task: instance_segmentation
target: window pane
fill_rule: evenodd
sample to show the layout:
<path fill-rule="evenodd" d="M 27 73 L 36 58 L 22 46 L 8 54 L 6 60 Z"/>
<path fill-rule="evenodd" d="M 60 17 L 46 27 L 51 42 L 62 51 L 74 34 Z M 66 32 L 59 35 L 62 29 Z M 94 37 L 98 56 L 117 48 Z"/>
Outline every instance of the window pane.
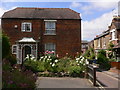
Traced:
<path fill-rule="evenodd" d="M 22 31 L 31 31 L 31 23 L 25 22 L 23 23 L 22 24 Z"/>
<path fill-rule="evenodd" d="M 17 47 L 18 46 L 14 45 L 12 47 L 12 53 L 15 54 L 17 53 Z"/>
<path fill-rule="evenodd" d="M 47 43 L 46 45 L 45 43 L 45 51 L 48 51 L 46 50 L 51 51 L 55 51 L 55 44 L 51 43 Z"/>
<path fill-rule="evenodd" d="M 51 21 L 47 21 L 46 23 L 45 21 L 45 33 L 48 34 L 55 34 L 55 22 Z"/>

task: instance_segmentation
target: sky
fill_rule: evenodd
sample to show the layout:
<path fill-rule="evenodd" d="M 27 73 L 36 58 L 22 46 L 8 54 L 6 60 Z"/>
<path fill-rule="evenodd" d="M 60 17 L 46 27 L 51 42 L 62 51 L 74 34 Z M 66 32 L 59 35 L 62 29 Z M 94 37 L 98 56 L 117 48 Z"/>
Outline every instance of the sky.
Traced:
<path fill-rule="evenodd" d="M 108 29 L 108 27 L 111 23 L 113 16 L 118 15 L 118 0 L 103 0 L 99 1 L 93 0 L 83 0 L 85 1 L 79 0 L 45 0 L 47 1 L 43 0 L 1 0 L 0 3 L 0 17 L 2 16 L 4 12 L 8 11 L 17 7 L 31 7 L 48 8 L 69 8 L 79 13 L 80 13 L 81 19 L 82 19 L 81 23 L 82 27 L 81 29 L 82 33 L 82 40 L 86 40 L 90 41 L 94 39 L 96 35 L 98 35 L 102 33 L 104 31 Z"/>

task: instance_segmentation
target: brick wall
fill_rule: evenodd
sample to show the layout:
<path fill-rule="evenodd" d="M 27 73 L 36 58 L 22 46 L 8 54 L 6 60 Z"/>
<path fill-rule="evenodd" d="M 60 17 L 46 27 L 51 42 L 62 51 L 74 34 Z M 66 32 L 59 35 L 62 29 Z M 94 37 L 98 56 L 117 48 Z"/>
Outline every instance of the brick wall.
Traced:
<path fill-rule="evenodd" d="M 62 57 L 67 53 L 73 56 L 77 53 L 75 52 L 81 52 L 81 21 L 79 20 L 57 20 L 56 25 L 56 35 L 44 35 L 45 27 L 45 25 L 44 20 L 30 20 L 14 19 L 2 19 L 2 28 L 4 31 L 10 38 L 11 45 L 16 43 L 15 42 L 15 41 L 20 40 L 24 37 L 31 37 L 35 39 L 35 40 L 39 40 L 40 41 L 39 46 L 39 52 L 44 52 L 44 44 L 47 43 L 55 43 L 56 45 L 56 54 L 57 54 L 61 57 Z M 21 23 L 23 22 L 32 22 L 32 32 L 22 32 L 21 29 Z M 19 28 L 14 28 L 14 25 L 17 25 L 18 27 Z"/>

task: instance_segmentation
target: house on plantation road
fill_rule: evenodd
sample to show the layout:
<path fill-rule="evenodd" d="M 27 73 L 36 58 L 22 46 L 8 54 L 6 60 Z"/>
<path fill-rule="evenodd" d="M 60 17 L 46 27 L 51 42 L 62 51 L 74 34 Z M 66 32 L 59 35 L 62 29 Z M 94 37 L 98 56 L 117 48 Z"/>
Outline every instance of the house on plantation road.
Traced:
<path fill-rule="evenodd" d="M 82 40 L 81 43 L 81 50 L 83 54 L 85 53 L 88 48 L 88 44 L 89 42 L 85 40 Z"/>
<path fill-rule="evenodd" d="M 110 31 L 109 33 L 109 29 L 103 32 L 99 35 L 97 35 L 94 39 L 94 48 L 95 52 L 97 52 L 102 49 L 107 50 L 109 46 L 110 33 L 109 35 Z"/>
<path fill-rule="evenodd" d="M 58 57 L 62 57 L 66 55 L 66 53 L 73 56 L 76 55 L 77 52 L 81 52 L 81 19 L 79 13 L 76 12 L 68 8 L 27 8 L 19 7 L 12 10 L 8 11 L 4 13 L 1 20 L 2 28 L 5 34 L 7 34 L 10 39 L 12 54 L 16 55 L 17 60 L 18 58 L 18 63 L 20 63 L 21 64 L 24 59 L 27 55 L 27 54 L 31 54 L 35 56 L 37 59 L 40 53 L 44 54 L 45 51 L 50 51 L 54 52 L 54 54 L 60 56 Z"/>
<path fill-rule="evenodd" d="M 115 52 L 115 56 L 118 61 L 120 61 L 120 16 L 114 16 L 110 26 L 110 35 L 111 39 L 110 37 L 110 43 L 111 41 L 114 45 L 114 47 L 113 47 Z"/>

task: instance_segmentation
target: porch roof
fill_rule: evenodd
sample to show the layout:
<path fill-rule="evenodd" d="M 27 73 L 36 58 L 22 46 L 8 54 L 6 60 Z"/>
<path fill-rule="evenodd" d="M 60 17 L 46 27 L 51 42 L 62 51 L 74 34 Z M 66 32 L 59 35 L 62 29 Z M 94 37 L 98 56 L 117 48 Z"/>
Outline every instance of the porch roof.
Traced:
<path fill-rule="evenodd" d="M 17 42 L 38 42 L 32 38 L 25 37 L 20 40 Z"/>

